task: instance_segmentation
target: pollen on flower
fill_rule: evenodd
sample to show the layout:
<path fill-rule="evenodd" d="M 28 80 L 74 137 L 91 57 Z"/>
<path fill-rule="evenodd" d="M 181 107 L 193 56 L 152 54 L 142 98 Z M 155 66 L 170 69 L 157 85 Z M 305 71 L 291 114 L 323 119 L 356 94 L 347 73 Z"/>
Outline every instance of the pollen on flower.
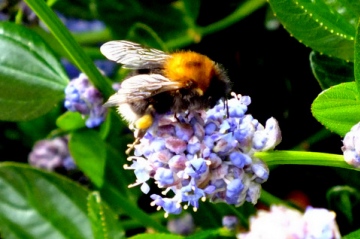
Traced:
<path fill-rule="evenodd" d="M 265 163 L 253 156 L 255 152 L 273 149 L 281 140 L 281 133 L 277 122 L 273 117 L 267 121 L 265 127 L 250 115 L 245 113 L 251 102 L 250 97 L 232 93 L 232 98 L 227 101 L 229 114 L 226 118 L 227 110 L 223 101 L 206 111 L 191 111 L 177 114 L 175 118 L 173 114 L 155 115 L 153 124 L 135 146 L 134 156 L 127 158 L 133 163 L 125 169 L 133 170 L 137 179 L 135 185 L 146 185 L 147 180 L 153 179 L 158 187 L 164 189 L 160 195 L 154 194 L 150 196 L 153 200 L 150 205 L 164 209 L 165 215 L 172 214 L 179 214 L 183 210 L 191 206 L 195 212 L 200 206 L 199 201 L 223 202 L 237 206 L 241 205 L 246 201 L 256 204 L 261 192 L 261 183 L 265 182 L 269 175 L 269 171 Z"/>

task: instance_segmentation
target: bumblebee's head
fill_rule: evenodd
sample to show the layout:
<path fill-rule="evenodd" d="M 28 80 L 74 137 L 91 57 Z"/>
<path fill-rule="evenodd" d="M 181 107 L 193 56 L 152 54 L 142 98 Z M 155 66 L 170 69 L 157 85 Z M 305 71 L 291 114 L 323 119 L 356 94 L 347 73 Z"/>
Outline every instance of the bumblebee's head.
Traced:
<path fill-rule="evenodd" d="M 218 64 L 214 69 L 214 73 L 210 81 L 209 87 L 208 88 L 204 96 L 207 100 L 209 105 L 209 107 L 214 107 L 217 102 L 222 98 L 226 98 L 226 96 L 230 93 L 231 89 L 231 84 L 224 70 Z"/>

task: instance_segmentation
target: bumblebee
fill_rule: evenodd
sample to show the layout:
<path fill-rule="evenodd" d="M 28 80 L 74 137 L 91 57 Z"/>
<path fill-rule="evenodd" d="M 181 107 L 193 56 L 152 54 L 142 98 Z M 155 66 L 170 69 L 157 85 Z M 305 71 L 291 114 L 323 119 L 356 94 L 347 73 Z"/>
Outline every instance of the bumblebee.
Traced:
<path fill-rule="evenodd" d="M 187 111 L 192 111 L 212 107 L 216 104 L 218 100 L 226 96 L 230 90 L 230 82 L 222 67 L 204 55 L 190 51 L 181 51 L 172 53 L 168 53 L 155 49 L 143 47 L 139 44 L 128 41 L 121 40 L 119 41 L 110 41 L 101 46 L 100 50 L 104 56 L 111 60 L 121 64 L 126 68 L 134 70 L 132 74 L 121 83 L 121 87 L 116 94 L 112 95 L 105 104 L 106 107 L 117 106 L 119 112 L 123 118 L 140 131 L 145 132 L 153 123 L 154 114 L 163 114 L 170 111 L 174 114 Z"/>

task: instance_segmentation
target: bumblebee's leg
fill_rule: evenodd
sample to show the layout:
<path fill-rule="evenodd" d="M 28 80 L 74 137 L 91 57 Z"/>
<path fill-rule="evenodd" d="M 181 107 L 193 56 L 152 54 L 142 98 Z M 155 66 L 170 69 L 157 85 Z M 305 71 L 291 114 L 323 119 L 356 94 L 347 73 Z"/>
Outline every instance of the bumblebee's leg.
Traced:
<path fill-rule="evenodd" d="M 128 144 L 127 147 L 128 147 L 126 151 L 125 152 L 128 156 L 133 149 L 134 149 L 135 145 L 139 143 L 140 139 L 141 138 L 136 137 L 138 138 L 135 138 L 135 140 L 132 144 Z"/>
<path fill-rule="evenodd" d="M 128 144 L 128 149 L 125 151 L 127 155 L 128 154 L 130 153 L 133 148 L 134 150 L 135 145 L 139 143 L 140 139 L 144 136 L 147 130 L 153 123 L 153 119 L 154 109 L 152 105 L 149 105 L 146 110 L 143 116 L 136 120 L 134 124 L 136 129 L 135 134 L 135 140 L 132 144 Z"/>
<path fill-rule="evenodd" d="M 179 118 L 178 118 L 176 113 L 174 113 L 174 118 L 178 121 L 176 122 L 180 122 Z"/>

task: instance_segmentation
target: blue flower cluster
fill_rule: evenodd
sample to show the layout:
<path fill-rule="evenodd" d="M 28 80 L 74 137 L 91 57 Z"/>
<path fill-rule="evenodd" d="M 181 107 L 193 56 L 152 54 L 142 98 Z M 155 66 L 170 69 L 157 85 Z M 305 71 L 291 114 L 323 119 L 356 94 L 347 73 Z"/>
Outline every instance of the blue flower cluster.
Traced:
<path fill-rule="evenodd" d="M 129 166 L 125 164 L 124 168 L 134 170 L 137 180 L 132 186 L 141 185 L 142 193 L 148 193 L 150 188 L 147 182 L 152 177 L 159 188 L 164 188 L 163 195 L 169 195 L 169 198 L 154 194 L 150 196 L 153 200 L 152 205 L 165 210 L 166 214 L 179 214 L 182 210 L 182 203 L 186 210 L 190 204 L 195 212 L 199 206 L 199 201 L 208 199 L 213 202 L 223 202 L 239 206 L 246 201 L 255 204 L 260 196 L 261 184 L 266 181 L 269 175 L 269 171 L 266 164 L 259 159 L 254 157 L 254 152 L 272 149 L 281 141 L 281 133 L 277 122 L 273 117 L 268 120 L 265 127 L 250 115 L 245 113 L 251 101 L 250 97 L 233 94 L 231 99 L 227 101 L 229 117 L 225 117 L 227 113 L 226 105 L 221 101 L 213 108 L 207 111 L 187 112 L 174 116 L 173 114 L 157 115 L 154 123 L 135 147 L 134 155 L 127 159 L 133 163 Z"/>
<path fill-rule="evenodd" d="M 68 147 L 68 141 L 67 137 L 58 137 L 56 138 L 47 140 L 43 140 L 39 141 L 34 145 L 33 149 L 29 155 L 28 160 L 30 164 L 35 167 L 45 169 L 51 171 L 62 168 L 68 170 L 73 170 L 77 168 L 69 152 Z"/>
<path fill-rule="evenodd" d="M 90 82 L 85 74 L 81 73 L 78 78 L 72 79 L 65 89 L 65 99 L 64 106 L 69 110 L 74 112 L 78 112 L 87 118 L 85 123 L 88 128 L 93 128 L 100 125 L 104 121 L 107 111 L 107 110 L 103 105 L 103 99 L 102 95 Z"/>
<path fill-rule="evenodd" d="M 343 151 L 344 159 L 347 163 L 355 167 L 359 168 L 360 166 L 360 123 L 357 123 L 357 124 L 353 126 L 349 132 L 345 135 L 343 142 L 342 151 Z"/>

